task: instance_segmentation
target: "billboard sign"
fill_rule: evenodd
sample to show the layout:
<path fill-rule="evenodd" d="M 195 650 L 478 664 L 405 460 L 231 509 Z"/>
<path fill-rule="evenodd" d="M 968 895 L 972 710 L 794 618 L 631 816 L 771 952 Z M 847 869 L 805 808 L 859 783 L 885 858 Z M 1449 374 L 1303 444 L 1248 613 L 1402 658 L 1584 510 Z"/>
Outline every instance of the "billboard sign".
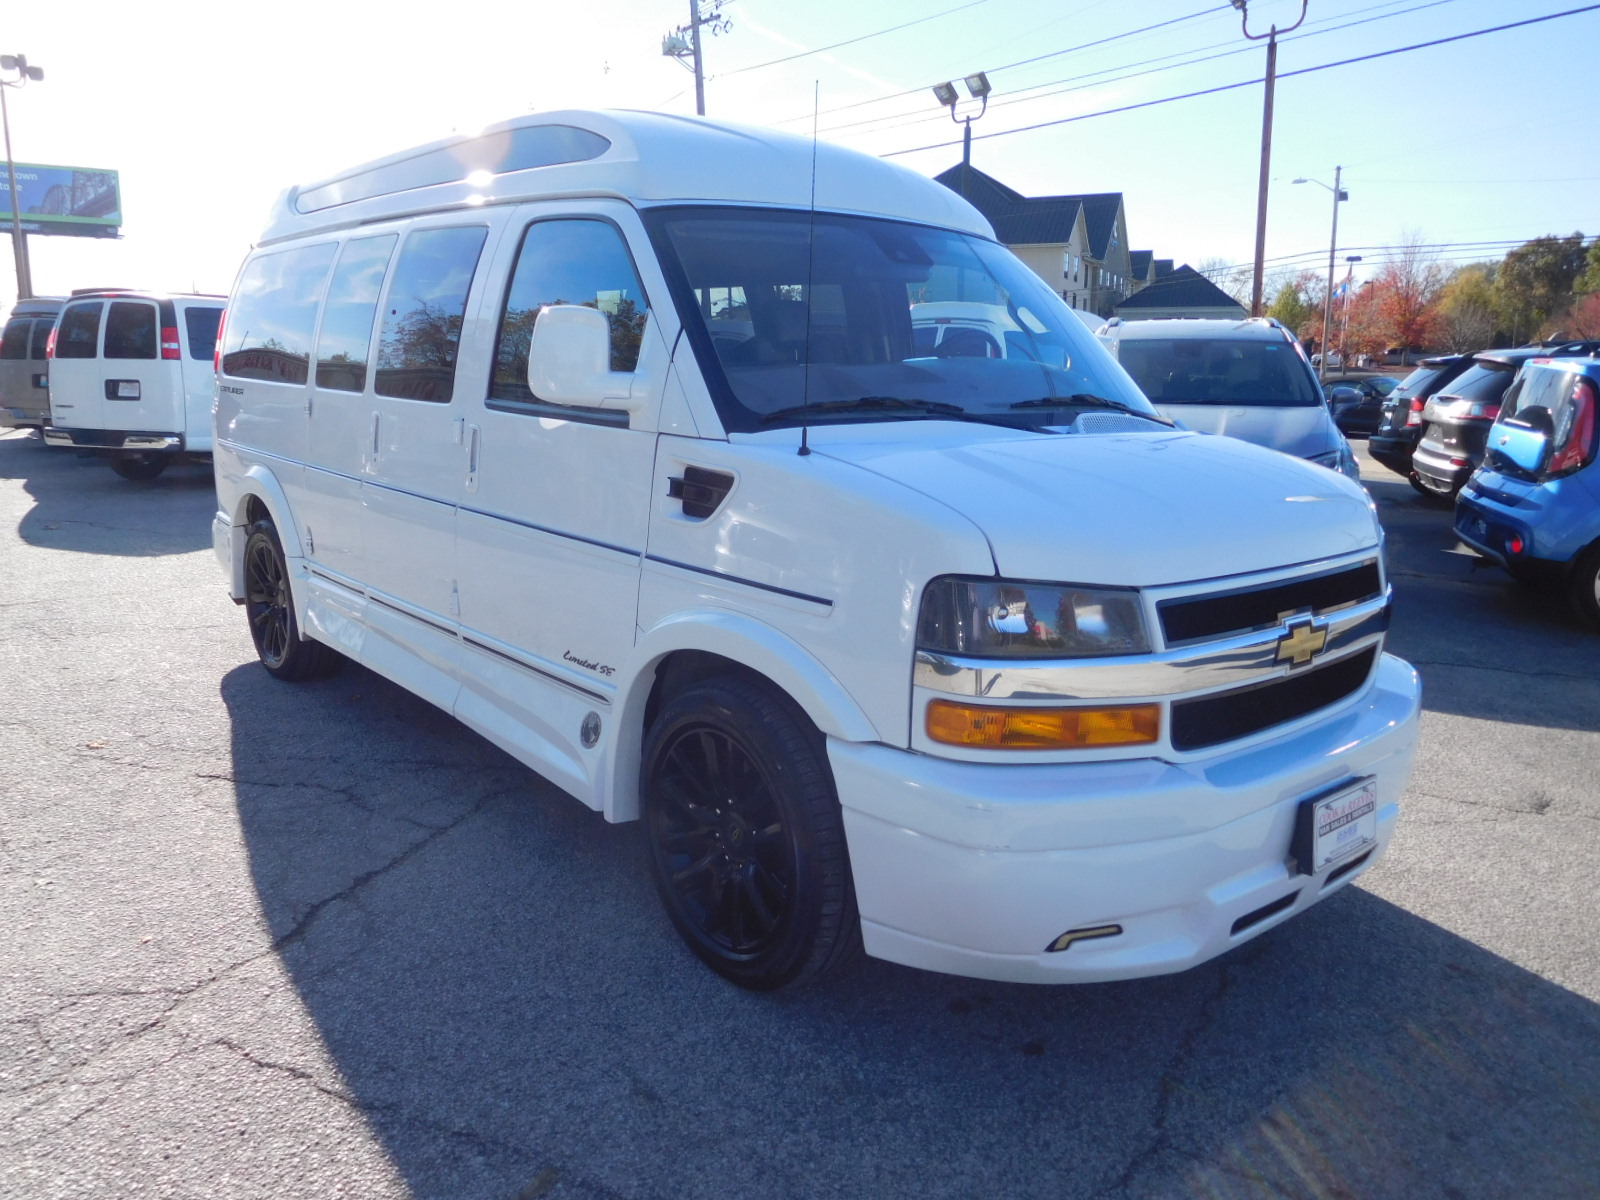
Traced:
<path fill-rule="evenodd" d="M 15 173 L 22 228 L 29 234 L 104 237 L 116 237 L 121 223 L 119 176 L 117 171 L 59 166 L 17 163 Z M 0 162 L 0 235 L 9 230 L 13 208 L 10 177 Z"/>

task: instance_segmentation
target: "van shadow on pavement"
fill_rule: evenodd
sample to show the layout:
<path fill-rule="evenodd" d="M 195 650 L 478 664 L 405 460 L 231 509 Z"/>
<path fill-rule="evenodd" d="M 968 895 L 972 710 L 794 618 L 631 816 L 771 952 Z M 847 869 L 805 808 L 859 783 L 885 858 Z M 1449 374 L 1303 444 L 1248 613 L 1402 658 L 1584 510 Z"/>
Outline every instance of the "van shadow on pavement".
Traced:
<path fill-rule="evenodd" d="M 711 976 L 678 942 L 653 895 L 635 826 L 610 826 L 423 701 L 354 666 L 322 684 L 284 686 L 250 663 L 225 676 L 237 809 L 262 910 L 288 972 L 352 1096 L 416 1196 L 445 1197 L 1076 1196 L 1297 1196 L 1355 1200 L 1600 1195 L 1600 1007 L 1355 886 L 1222 959 L 1177 977 L 1110 985 L 1041 989 L 942 977 L 870 961 L 845 981 L 792 995 L 747 995 Z"/>
<path fill-rule="evenodd" d="M 0 479 L 21 479 L 34 504 L 19 520 L 18 535 L 30 545 L 95 554 L 138 557 L 188 553 L 211 546 L 211 520 L 216 508 L 212 468 L 209 461 L 174 464 L 152 482 L 132 482 L 115 475 L 104 456 L 44 445 L 40 440 L 15 433 L 0 437 Z"/>

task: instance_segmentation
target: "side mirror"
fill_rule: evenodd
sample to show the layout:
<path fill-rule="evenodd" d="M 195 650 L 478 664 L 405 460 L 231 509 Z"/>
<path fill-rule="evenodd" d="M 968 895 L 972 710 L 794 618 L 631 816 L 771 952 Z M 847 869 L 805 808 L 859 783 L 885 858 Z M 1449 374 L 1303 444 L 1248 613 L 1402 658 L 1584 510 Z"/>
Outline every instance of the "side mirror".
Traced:
<path fill-rule="evenodd" d="M 608 316 L 600 310 L 584 306 L 559 304 L 542 306 L 533 328 L 528 360 L 528 386 L 536 398 L 549 403 L 582 407 L 602 407 L 632 412 L 639 406 L 630 403 L 633 376 L 610 371 L 611 340 Z"/>
<path fill-rule="evenodd" d="M 1361 399 L 1361 392 L 1357 389 L 1344 386 L 1335 386 L 1329 394 L 1330 402 L 1337 404 L 1358 403 Z"/>

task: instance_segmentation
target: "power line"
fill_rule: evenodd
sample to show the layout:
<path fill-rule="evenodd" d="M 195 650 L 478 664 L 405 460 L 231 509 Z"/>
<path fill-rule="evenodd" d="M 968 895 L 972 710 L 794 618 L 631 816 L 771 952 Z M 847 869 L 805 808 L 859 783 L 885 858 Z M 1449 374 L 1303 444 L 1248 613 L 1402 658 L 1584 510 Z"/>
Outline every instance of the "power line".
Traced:
<path fill-rule="evenodd" d="M 1598 3 L 1496 26 L 1285 72 L 1277 73 L 1280 80 L 1379 59 L 1580 14 L 1600 9 Z M 1261 80 L 1251 79 L 1180 94 L 984 134 L 973 135 L 973 141 L 984 140 L 1162 105 L 1257 85 Z M 882 153 L 885 158 L 960 145 L 960 139 Z"/>
<path fill-rule="evenodd" d="M 1038 93 L 1033 95 L 1012 95 L 990 102 L 989 108 L 999 108 L 1014 104 L 1031 102 L 1089 88 L 1143 77 L 1255 51 L 1256 47 L 1249 44 L 1238 46 L 1235 41 L 1224 42 L 1037 84 L 1023 90 Z M 875 124 L 881 127 L 873 132 L 884 132 L 888 129 L 941 121 L 944 115 L 919 113 L 898 113 L 822 128 L 821 133 L 833 133 Z M 1403 16 L 1459 0 L 1429 0 L 1409 8 L 1317 29 L 1281 39 L 1280 45 L 1380 20 Z M 1128 70 L 1181 57 L 1186 54 L 1198 54 L 1203 56 L 1144 70 Z M 1388 0 L 1388 2 L 1356 11 L 1355 15 L 1393 6 L 1404 0 Z M 1054 88 L 1059 84 L 1076 84 L 1051 91 L 1038 92 L 1039 88 Z M 1214 54 L 1204 53 L 1224 46 L 1233 47 Z M 1336 18 L 1324 18 L 1318 25 Z M 1115 71 L 1130 71 L 1118 76 Z"/>
<path fill-rule="evenodd" d="M 970 2 L 946 10 L 897 25 L 814 49 L 802 51 L 786 56 L 722 72 L 710 78 L 716 79 L 724 78 L 822 53 L 895 32 L 984 4 L 988 0 L 970 0 Z"/>

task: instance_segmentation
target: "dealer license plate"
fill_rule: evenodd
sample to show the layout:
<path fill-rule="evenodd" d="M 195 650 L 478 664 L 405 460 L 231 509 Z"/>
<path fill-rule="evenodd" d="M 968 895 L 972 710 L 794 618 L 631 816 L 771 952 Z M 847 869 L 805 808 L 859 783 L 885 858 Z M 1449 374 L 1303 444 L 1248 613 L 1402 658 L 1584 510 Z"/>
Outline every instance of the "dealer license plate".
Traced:
<path fill-rule="evenodd" d="M 1302 874 L 1314 875 L 1335 864 L 1374 846 L 1377 840 L 1377 787 L 1375 778 L 1367 778 L 1328 796 L 1303 801 L 1299 809 L 1293 853 Z"/>

